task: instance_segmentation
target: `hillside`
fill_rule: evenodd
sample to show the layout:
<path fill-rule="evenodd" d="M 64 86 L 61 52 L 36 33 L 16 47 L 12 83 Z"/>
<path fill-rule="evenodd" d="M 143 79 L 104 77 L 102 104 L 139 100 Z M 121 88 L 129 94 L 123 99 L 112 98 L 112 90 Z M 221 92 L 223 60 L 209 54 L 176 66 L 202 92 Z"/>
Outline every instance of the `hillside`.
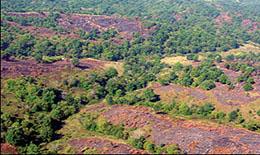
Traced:
<path fill-rule="evenodd" d="M 260 76 L 260 1 L 254 0 L 108 0 L 1 0 L 1 153 L 54 154 L 260 154 Z"/>

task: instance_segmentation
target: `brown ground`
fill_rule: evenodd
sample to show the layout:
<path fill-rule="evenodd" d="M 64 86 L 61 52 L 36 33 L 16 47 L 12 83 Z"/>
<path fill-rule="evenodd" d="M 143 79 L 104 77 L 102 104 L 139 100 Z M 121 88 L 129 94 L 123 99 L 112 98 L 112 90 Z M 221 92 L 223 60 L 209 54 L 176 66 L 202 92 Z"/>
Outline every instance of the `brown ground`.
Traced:
<path fill-rule="evenodd" d="M 163 86 L 157 83 L 156 83 L 152 85 L 152 87 L 156 94 L 160 95 L 161 99 L 166 102 L 171 102 L 171 100 L 175 97 L 178 99 L 182 99 L 186 98 L 188 100 L 192 100 L 192 99 L 196 102 L 200 102 L 204 103 L 207 101 L 216 101 L 221 104 L 224 105 L 237 106 L 241 105 L 248 104 L 251 102 L 255 101 L 260 98 L 260 93 L 256 91 L 259 89 L 259 85 L 257 88 L 257 85 L 254 90 L 250 92 L 254 95 L 249 94 L 243 90 L 242 85 L 238 86 L 234 89 L 230 90 L 227 85 L 224 85 L 220 83 L 216 83 L 216 88 L 213 89 L 208 91 L 200 89 L 201 88 L 190 88 L 175 84 L 171 84 L 167 86 Z M 258 79 L 255 85 L 256 85 L 260 84 L 259 83 Z"/>
<path fill-rule="evenodd" d="M 73 32 L 65 33 L 60 33 L 53 30 L 49 28 L 42 27 L 28 26 L 22 26 L 17 23 L 13 22 L 8 22 L 10 21 L 6 22 L 10 25 L 18 28 L 35 36 L 39 37 L 43 37 L 50 38 L 54 36 L 58 36 L 62 38 L 79 38 L 79 35 L 77 34 L 71 33 Z"/>
<path fill-rule="evenodd" d="M 18 153 L 15 147 L 7 143 L 1 143 L 1 154 L 18 154 Z"/>
<path fill-rule="evenodd" d="M 51 74 L 67 70 L 71 70 L 72 66 L 69 60 L 65 60 L 59 61 L 52 63 L 38 63 L 34 60 L 30 59 L 26 60 L 10 60 L 12 61 L 1 60 L 1 77 L 9 77 L 26 76 L 30 76 L 37 77 L 38 76 Z M 79 69 L 100 69 L 104 66 L 106 62 L 92 59 L 82 59 L 78 68 Z"/>
<path fill-rule="evenodd" d="M 193 121 L 181 120 L 173 120 L 168 117 L 164 115 L 154 114 L 149 108 L 143 107 L 138 107 L 122 105 L 114 105 L 103 114 L 111 123 L 116 124 L 123 124 L 127 127 L 133 127 L 142 128 L 146 126 L 151 127 L 151 133 L 146 133 L 150 138 L 153 141 L 157 144 L 178 144 L 182 150 L 188 153 L 196 154 L 197 153 L 203 154 L 204 153 L 234 153 L 232 154 L 241 153 L 253 153 L 260 154 L 260 134 L 252 132 L 242 129 L 234 128 L 226 126 L 221 126 L 205 124 Z"/>
<path fill-rule="evenodd" d="M 150 30 L 144 28 L 140 20 L 136 18 L 137 19 L 131 19 L 120 17 L 114 16 L 96 15 L 74 14 L 61 14 L 61 16 L 57 21 L 59 26 L 72 33 L 65 34 L 61 34 L 52 30 L 45 28 L 38 28 L 31 26 L 18 26 L 22 29 L 33 33 L 42 36 L 50 37 L 52 35 L 59 35 L 67 37 L 73 37 L 71 38 L 80 37 L 74 33 L 81 29 L 89 33 L 92 30 L 97 29 L 102 32 L 103 31 L 105 31 L 109 29 L 113 29 L 117 30 L 122 37 L 127 39 L 131 39 L 133 35 L 134 32 L 138 32 L 144 36 L 145 37 L 149 35 Z M 45 12 L 40 13 L 34 12 L 23 13 L 13 12 L 12 13 L 8 13 L 9 15 L 14 16 L 19 16 L 27 18 L 28 17 L 33 17 L 46 18 L 49 14 Z M 11 22 L 9 22 L 10 24 L 15 25 L 15 23 Z M 155 28 L 150 28 L 153 29 Z"/>
<path fill-rule="evenodd" d="M 90 137 L 92 138 L 76 139 L 69 141 L 69 143 L 74 149 L 79 150 L 76 152 L 80 154 L 84 153 L 84 150 L 89 149 L 98 151 L 98 153 L 111 154 L 145 154 L 145 151 L 141 150 L 134 149 L 128 145 L 126 144 L 119 143 L 113 142 L 109 140 L 97 138 L 94 138 Z"/>
<path fill-rule="evenodd" d="M 215 21 L 216 25 L 221 26 L 225 23 L 230 24 L 232 23 L 232 16 L 231 18 L 227 12 L 223 12 L 218 16 L 216 17 Z"/>

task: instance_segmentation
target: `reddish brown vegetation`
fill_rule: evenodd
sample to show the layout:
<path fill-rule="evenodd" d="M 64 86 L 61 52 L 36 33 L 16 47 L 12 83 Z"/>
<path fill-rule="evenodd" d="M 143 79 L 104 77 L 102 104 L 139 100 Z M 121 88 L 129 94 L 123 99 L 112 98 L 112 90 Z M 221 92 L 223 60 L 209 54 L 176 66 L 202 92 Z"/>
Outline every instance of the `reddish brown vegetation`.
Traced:
<path fill-rule="evenodd" d="M 205 101 L 211 98 L 216 100 L 221 104 L 226 105 L 230 105 L 235 106 L 233 105 L 240 106 L 238 105 L 248 104 L 260 98 L 260 94 L 252 96 L 248 95 L 247 94 L 243 89 L 243 85 L 241 84 L 236 85 L 235 89 L 230 90 L 227 85 L 224 85 L 220 83 L 216 83 L 216 88 L 213 89 L 209 91 L 203 90 L 199 88 L 192 88 L 181 86 L 176 84 L 172 84 L 167 86 L 162 86 L 158 84 L 154 84 L 152 87 L 154 90 L 156 94 L 160 95 L 163 99 L 168 97 L 168 96 L 172 98 L 175 97 L 184 97 L 191 96 L 197 100 L 198 101 Z M 255 91 L 259 90 L 259 86 L 257 86 L 256 85 L 259 84 L 259 80 L 255 80 L 257 81 L 255 85 L 256 86 L 253 91 Z M 210 94 L 210 96 L 208 95 L 206 94 Z"/>
<path fill-rule="evenodd" d="M 256 95 L 258 96 L 253 96 L 247 95 L 247 94 L 243 89 L 243 88 L 242 84 L 238 84 L 235 89 L 230 90 L 227 86 L 220 83 L 216 83 L 216 88 L 210 91 L 214 94 L 214 96 L 217 100 L 220 103 L 226 105 L 239 106 L 237 105 L 249 104 L 249 103 L 254 101 L 260 97 L 260 94 Z"/>
<path fill-rule="evenodd" d="M 89 149 L 98 151 L 98 153 L 111 154 L 145 154 L 145 152 L 141 150 L 134 149 L 129 146 L 125 144 L 116 143 L 108 140 L 96 138 L 86 138 L 82 139 L 78 139 L 72 140 L 68 143 L 76 150 L 77 150 L 77 153 L 84 153 L 85 150 Z"/>
<path fill-rule="evenodd" d="M 131 20 L 126 18 L 122 18 L 114 16 L 96 15 L 90 15 L 74 14 L 70 14 L 68 15 L 62 14 L 60 19 L 59 17 L 58 21 L 59 25 L 66 29 L 71 30 L 76 30 L 83 29 L 83 30 L 88 32 L 94 29 L 97 29 L 101 31 L 105 31 L 109 29 L 114 29 L 118 31 L 121 35 L 129 39 L 132 36 L 133 32 L 138 32 L 144 35 L 148 35 L 148 30 L 143 27 L 141 23 L 138 19 Z"/>
<path fill-rule="evenodd" d="M 231 24 L 232 22 L 232 16 L 231 18 L 227 12 L 224 12 L 222 13 L 218 16 L 217 17 L 216 16 L 215 23 L 220 26 L 224 24 L 224 23 Z"/>
<path fill-rule="evenodd" d="M 72 65 L 70 61 L 69 60 L 65 60 L 59 61 L 52 63 L 38 63 L 34 60 L 29 59 L 27 60 L 13 60 L 11 61 L 1 60 L 1 77 L 10 77 L 27 76 L 31 76 L 38 77 L 36 76 L 51 74 L 59 72 L 66 70 L 70 70 L 72 69 Z M 78 68 L 83 69 L 99 69 L 103 67 L 105 63 L 106 62 L 95 60 L 87 59 L 82 59 Z"/>
<path fill-rule="evenodd" d="M 172 98 L 175 96 L 183 95 L 186 96 L 190 96 L 198 100 L 207 100 L 209 98 L 206 94 L 206 91 L 202 90 L 203 89 L 195 88 L 197 89 L 181 86 L 182 85 L 172 84 L 167 86 L 163 86 L 158 83 L 154 83 L 152 87 L 154 89 L 155 93 L 159 95 L 163 98 L 168 96 Z"/>
<path fill-rule="evenodd" d="M 244 19 L 241 24 L 243 28 L 244 27 L 249 27 L 250 28 L 249 31 L 252 32 L 260 29 L 260 22 L 255 22 L 249 19 Z"/>
<path fill-rule="evenodd" d="M 70 33 L 60 33 L 48 28 L 43 27 L 27 26 L 22 26 L 14 22 L 6 22 L 11 26 L 13 26 L 18 28 L 35 36 L 41 37 L 45 37 L 50 38 L 57 35 L 58 36 L 62 37 L 63 38 L 79 38 L 79 35 L 78 34 Z"/>
<path fill-rule="evenodd" d="M 221 126 L 219 127 L 206 125 L 198 122 L 182 120 L 175 120 L 173 121 L 168 117 L 164 115 L 152 114 L 149 108 L 140 107 L 136 107 L 117 105 L 115 105 L 103 114 L 111 123 L 116 124 L 123 124 L 127 127 L 134 127 L 141 128 L 147 125 L 151 127 L 150 139 L 159 145 L 162 144 L 173 144 L 177 143 L 183 151 L 190 153 L 246 153 L 260 153 L 259 149 L 260 145 L 260 135 L 243 129 L 238 129 L 229 127 Z"/>
<path fill-rule="evenodd" d="M 52 35 L 62 35 L 68 37 L 80 37 L 76 34 L 75 33 L 79 30 L 83 30 L 87 32 L 89 32 L 92 30 L 96 29 L 100 31 L 105 31 L 109 29 L 113 29 L 117 30 L 122 37 L 127 39 L 131 39 L 133 35 L 134 32 L 138 32 L 145 37 L 149 35 L 150 30 L 144 28 L 140 20 L 136 18 L 137 19 L 129 19 L 115 16 L 95 15 L 73 14 L 61 14 L 60 18 L 57 19 L 58 25 L 65 29 L 69 31 L 71 33 L 66 34 L 62 34 L 46 28 L 38 28 L 31 26 L 18 26 L 24 30 L 37 34 L 41 36 L 46 36 L 48 37 Z M 48 16 L 48 13 L 36 13 L 32 12 L 34 13 L 10 13 L 8 14 L 12 16 L 31 17 L 35 17 L 44 18 Z"/>
<path fill-rule="evenodd" d="M 1 154 L 18 154 L 18 153 L 15 147 L 7 143 L 1 143 Z"/>

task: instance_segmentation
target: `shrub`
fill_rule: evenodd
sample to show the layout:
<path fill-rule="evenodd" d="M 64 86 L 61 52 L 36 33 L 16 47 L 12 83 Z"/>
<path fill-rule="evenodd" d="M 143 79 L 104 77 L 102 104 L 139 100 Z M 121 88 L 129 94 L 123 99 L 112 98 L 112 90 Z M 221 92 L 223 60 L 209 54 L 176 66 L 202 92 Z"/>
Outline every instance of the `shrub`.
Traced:
<path fill-rule="evenodd" d="M 200 85 L 200 89 L 201 88 L 205 90 L 209 90 L 215 88 L 216 86 L 213 80 L 205 80 L 207 81 L 203 81 Z"/>
<path fill-rule="evenodd" d="M 187 60 L 199 61 L 198 60 L 199 56 L 196 54 L 188 54 L 186 58 L 187 58 Z"/>
<path fill-rule="evenodd" d="M 192 115 L 191 110 L 187 104 L 183 103 L 179 105 L 178 110 L 180 114 L 187 115 L 191 115 L 191 113 Z"/>
<path fill-rule="evenodd" d="M 40 152 L 40 148 L 36 145 L 32 143 L 28 146 L 27 145 L 26 152 L 28 154 L 39 154 Z"/>
<path fill-rule="evenodd" d="M 143 149 L 144 148 L 144 144 L 146 141 L 144 137 L 145 136 L 141 136 L 141 137 L 137 139 L 133 139 L 131 143 L 133 146 L 134 147 L 138 149 Z"/>
<path fill-rule="evenodd" d="M 260 123 L 259 122 L 251 121 L 250 122 L 244 123 L 243 126 L 244 127 L 252 131 L 259 131 L 260 129 Z"/>
<path fill-rule="evenodd" d="M 152 143 L 148 141 L 147 140 L 144 144 L 144 146 L 143 146 L 145 150 L 149 151 L 150 153 L 154 153 L 155 151 L 155 146 L 156 148 L 155 144 Z"/>
<path fill-rule="evenodd" d="M 253 90 L 253 88 L 252 84 L 248 83 L 246 83 L 243 87 L 244 90 L 247 91 Z"/>
<path fill-rule="evenodd" d="M 181 153 L 179 148 L 177 144 L 173 144 L 166 146 L 166 153 L 169 154 L 180 154 Z"/>
<path fill-rule="evenodd" d="M 258 110 L 257 113 L 258 116 L 260 116 L 260 110 Z"/>
<path fill-rule="evenodd" d="M 203 104 L 205 105 L 199 107 L 198 112 L 198 114 L 205 116 L 206 116 L 212 113 L 212 110 L 213 112 L 215 108 L 212 104 L 208 103 L 207 104 Z"/>
<path fill-rule="evenodd" d="M 215 111 L 217 112 L 212 112 L 211 117 L 212 119 L 216 119 L 220 122 L 224 121 L 226 116 L 227 115 L 223 112 L 219 112 Z"/>
<path fill-rule="evenodd" d="M 71 62 L 73 66 L 77 67 L 79 64 L 80 63 L 78 58 L 74 57 L 75 58 L 72 58 Z"/>
<path fill-rule="evenodd" d="M 228 115 L 229 122 L 230 121 L 235 121 L 238 117 L 238 110 L 237 110 L 230 112 Z"/>

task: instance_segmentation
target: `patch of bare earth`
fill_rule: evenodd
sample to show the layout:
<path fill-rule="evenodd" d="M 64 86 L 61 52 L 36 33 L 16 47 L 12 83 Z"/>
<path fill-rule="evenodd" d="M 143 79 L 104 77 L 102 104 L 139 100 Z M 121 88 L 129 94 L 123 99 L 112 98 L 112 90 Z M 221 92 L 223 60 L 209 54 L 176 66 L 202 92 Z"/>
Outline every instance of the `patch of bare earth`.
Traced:
<path fill-rule="evenodd" d="M 218 16 L 216 17 L 215 21 L 216 25 L 221 26 L 225 23 L 230 24 L 232 23 L 232 17 L 230 16 L 229 15 L 227 12 L 223 12 Z"/>
<path fill-rule="evenodd" d="M 171 84 L 167 86 L 163 86 L 157 83 L 153 84 L 152 88 L 155 92 L 156 94 L 160 95 L 161 99 L 166 102 L 171 102 L 171 100 L 175 97 L 178 99 L 190 97 L 194 98 L 196 101 L 200 102 L 211 101 L 212 99 L 223 105 L 236 106 L 238 106 L 248 104 L 260 98 L 260 93 L 256 91 L 259 90 L 259 86 L 257 86 L 258 83 L 259 85 L 259 80 L 256 80 L 255 89 L 251 91 L 250 92 L 254 95 L 251 95 L 243 90 L 243 85 L 241 84 L 236 85 L 235 89 L 229 89 L 228 86 L 220 83 L 216 83 L 216 88 L 213 89 L 208 91 L 200 89 L 201 88 L 190 88 L 175 84 Z"/>
<path fill-rule="evenodd" d="M 82 139 L 76 139 L 69 141 L 69 143 L 76 151 L 77 149 L 77 153 L 85 153 L 83 152 L 87 149 L 96 150 L 99 152 L 97 153 L 112 154 L 145 154 L 146 152 L 142 150 L 138 150 L 133 148 L 126 144 L 119 143 L 113 142 L 109 140 L 97 138 L 86 138 Z"/>
<path fill-rule="evenodd" d="M 18 154 L 16 147 L 13 146 L 7 143 L 1 143 L 1 154 Z"/>
<path fill-rule="evenodd" d="M 57 35 L 58 36 L 60 36 L 62 38 L 75 38 L 73 39 L 79 38 L 79 35 L 77 34 L 71 33 L 73 32 L 67 33 L 61 33 L 53 30 L 49 28 L 41 27 L 30 26 L 26 26 L 18 25 L 20 24 L 13 22 L 8 22 L 10 21 L 6 22 L 11 26 L 17 27 L 18 28 L 35 36 L 42 37 L 50 38 Z"/>
<path fill-rule="evenodd" d="M 163 86 L 158 83 L 154 83 L 151 88 L 154 90 L 156 94 L 160 95 L 161 99 L 166 102 L 171 102 L 171 100 L 175 97 L 184 97 L 190 96 L 195 99 L 198 100 L 203 101 L 209 99 L 209 98 L 206 94 L 204 90 L 197 88 L 196 89 L 194 88 L 185 87 L 180 85 L 175 84 L 171 84 L 166 86 Z"/>
<path fill-rule="evenodd" d="M 123 124 L 127 127 L 131 128 L 134 127 L 141 128 L 148 125 L 151 127 L 151 133 L 146 133 L 150 135 L 150 139 L 158 145 L 163 144 L 178 144 L 182 150 L 188 153 L 195 154 L 199 153 L 200 154 L 212 153 L 216 154 L 221 153 L 230 153 L 234 154 L 239 153 L 251 153 L 260 154 L 260 134 L 252 132 L 242 129 L 234 128 L 226 126 L 208 125 L 201 123 L 193 121 L 179 120 L 174 120 L 164 115 L 154 114 L 149 108 L 143 107 L 138 107 L 123 105 L 114 105 L 104 113 L 105 118 L 109 121 L 114 124 Z"/>
<path fill-rule="evenodd" d="M 130 39 L 133 37 L 133 33 L 138 32 L 142 35 L 142 36 L 147 37 L 154 27 L 150 29 L 146 29 L 138 18 L 132 19 L 125 18 L 116 16 L 94 15 L 76 14 L 61 14 L 59 18 L 57 20 L 58 25 L 60 26 L 71 33 L 64 34 L 56 32 L 52 30 L 46 28 L 42 28 L 31 26 L 25 26 L 15 25 L 14 22 L 9 22 L 11 25 L 18 26 L 24 30 L 28 31 L 37 35 L 50 37 L 48 36 L 53 35 L 60 35 L 66 37 L 73 37 L 71 38 L 80 37 L 75 33 L 79 30 L 83 30 L 87 32 L 89 32 L 92 30 L 96 29 L 102 32 L 107 30 L 109 29 L 113 29 L 117 30 L 122 37 L 126 39 Z M 32 17 L 45 18 L 49 15 L 45 12 L 38 13 L 34 12 L 30 13 L 25 13 L 11 12 L 13 13 L 8 13 L 9 15 L 14 16 L 18 16 L 27 18 L 28 17 Z M 119 39 L 114 41 L 119 42 Z"/>
<path fill-rule="evenodd" d="M 258 92 L 257 94 L 253 96 L 247 93 L 243 90 L 242 84 L 238 85 L 237 86 L 235 89 L 230 90 L 227 85 L 224 85 L 220 83 L 216 83 L 216 88 L 210 91 L 214 94 L 214 96 L 218 101 L 218 102 L 223 104 L 226 105 L 238 106 L 239 105 L 249 104 L 249 103 L 254 101 L 260 98 L 260 94 Z"/>
<path fill-rule="evenodd" d="M 13 60 L 7 61 L 5 60 L 1 60 L 1 77 L 8 77 L 29 76 L 37 77 L 38 76 L 52 74 L 57 73 L 62 71 L 71 70 L 74 68 L 69 60 L 65 60 L 59 61 L 52 63 L 38 63 L 34 60 L 30 59 L 26 60 Z M 79 66 L 76 68 L 81 69 L 102 69 L 107 61 L 102 61 L 91 59 L 82 59 L 80 62 Z"/>

